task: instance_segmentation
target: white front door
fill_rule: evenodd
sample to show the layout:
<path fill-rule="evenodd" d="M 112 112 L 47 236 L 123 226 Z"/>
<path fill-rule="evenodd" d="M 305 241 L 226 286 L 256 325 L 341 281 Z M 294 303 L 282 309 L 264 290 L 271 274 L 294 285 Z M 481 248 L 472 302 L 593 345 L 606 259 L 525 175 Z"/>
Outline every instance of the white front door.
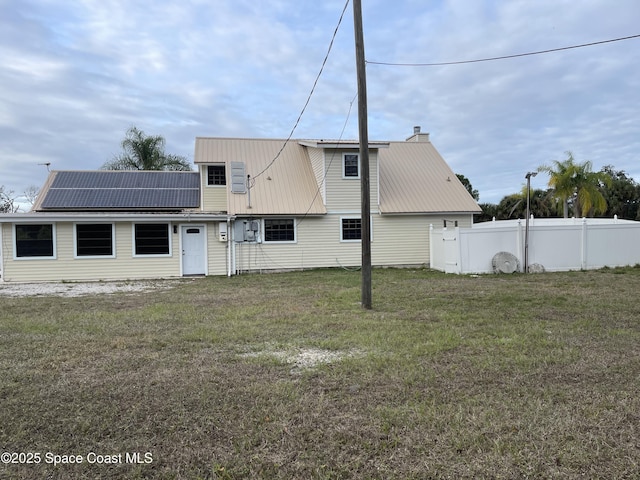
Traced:
<path fill-rule="evenodd" d="M 182 271 L 183 275 L 202 275 L 206 274 L 205 234 L 205 229 L 203 225 L 182 225 L 181 230 L 182 262 Z"/>

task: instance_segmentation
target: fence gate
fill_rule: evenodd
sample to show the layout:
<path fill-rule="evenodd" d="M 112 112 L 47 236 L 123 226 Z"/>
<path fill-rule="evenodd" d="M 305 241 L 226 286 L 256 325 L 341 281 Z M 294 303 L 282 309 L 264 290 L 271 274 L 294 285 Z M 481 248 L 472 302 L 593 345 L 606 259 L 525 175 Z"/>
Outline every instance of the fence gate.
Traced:
<path fill-rule="evenodd" d="M 443 229 L 444 259 L 444 263 L 445 273 L 459 273 L 459 254 L 458 235 L 459 231 L 458 228 L 450 229 Z"/>

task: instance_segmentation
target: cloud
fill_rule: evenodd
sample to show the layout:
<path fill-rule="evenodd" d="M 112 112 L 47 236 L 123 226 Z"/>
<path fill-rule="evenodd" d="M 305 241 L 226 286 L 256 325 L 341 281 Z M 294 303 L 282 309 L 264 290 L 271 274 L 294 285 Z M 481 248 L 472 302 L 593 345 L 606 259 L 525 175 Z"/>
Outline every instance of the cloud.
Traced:
<path fill-rule="evenodd" d="M 127 127 L 135 125 L 150 134 L 164 135 L 168 151 L 192 158 L 195 136 L 250 136 L 286 138 L 307 99 L 345 2 L 341 1 L 310 2 L 227 0 L 165 0 L 129 2 L 122 0 L 85 0 L 74 2 L 28 0 L 8 3 L 0 22 L 0 132 L 0 184 L 17 191 L 42 178 L 47 170 L 36 164 L 50 161 L 55 169 L 96 169 L 117 152 Z M 468 177 L 485 201 L 498 202 L 502 196 L 519 190 L 526 172 L 571 150 L 578 160 L 592 160 L 596 169 L 609 163 L 640 180 L 637 155 L 640 145 L 636 107 L 640 102 L 640 39 L 505 61 L 441 67 L 393 67 L 368 64 L 369 138 L 394 141 L 411 135 L 413 125 L 421 125 L 455 171 Z M 368 60 L 415 63 L 453 61 L 547 49 L 636 34 L 640 5 L 634 0 L 605 4 L 598 0 L 478 1 L 441 0 L 434 2 L 411 0 L 392 5 L 382 0 L 372 0 L 364 6 L 365 49 Z M 323 74 L 293 138 L 338 138 L 347 119 L 345 137 L 357 138 L 353 20 L 348 8 Z M 545 178 L 537 177 L 536 186 L 544 186 Z"/>

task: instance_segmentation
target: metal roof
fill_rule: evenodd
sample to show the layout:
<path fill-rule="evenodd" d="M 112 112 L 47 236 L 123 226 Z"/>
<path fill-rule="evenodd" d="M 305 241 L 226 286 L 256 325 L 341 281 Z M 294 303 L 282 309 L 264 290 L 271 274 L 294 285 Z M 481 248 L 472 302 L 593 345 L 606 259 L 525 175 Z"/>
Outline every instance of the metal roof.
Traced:
<path fill-rule="evenodd" d="M 389 148 L 378 150 L 379 166 L 380 210 L 384 214 L 419 213 L 480 213 L 481 209 L 433 145 L 428 141 L 390 142 Z"/>
<path fill-rule="evenodd" d="M 220 163 L 242 162 L 246 163 L 246 173 L 255 176 L 267 169 L 263 174 L 256 178 L 250 191 L 250 196 L 228 193 L 229 213 L 239 215 L 326 214 L 318 184 L 313 174 L 307 148 L 358 148 L 357 141 L 313 140 L 281 140 L 238 138 L 198 138 L 196 140 L 195 155 L 195 164 Z M 369 148 L 378 148 L 380 212 L 384 214 L 430 213 L 476 213 L 482 210 L 431 143 L 427 134 L 420 134 L 405 141 L 385 142 L 370 142 Z"/>
<path fill-rule="evenodd" d="M 290 141 L 269 139 L 210 138 L 198 137 L 196 141 L 194 160 L 196 164 L 211 163 L 226 163 L 228 173 L 232 163 L 241 162 L 245 164 L 245 173 L 250 176 L 250 187 L 246 194 L 239 194 L 228 191 L 228 213 L 236 215 L 319 215 L 326 212 L 306 149 L 295 140 Z"/>
<path fill-rule="evenodd" d="M 113 210 L 123 211 L 166 210 L 179 210 L 199 207 L 200 195 L 199 173 L 195 172 L 141 171 L 56 171 L 51 173 L 34 207 L 36 211 L 86 210 L 94 211 Z"/>

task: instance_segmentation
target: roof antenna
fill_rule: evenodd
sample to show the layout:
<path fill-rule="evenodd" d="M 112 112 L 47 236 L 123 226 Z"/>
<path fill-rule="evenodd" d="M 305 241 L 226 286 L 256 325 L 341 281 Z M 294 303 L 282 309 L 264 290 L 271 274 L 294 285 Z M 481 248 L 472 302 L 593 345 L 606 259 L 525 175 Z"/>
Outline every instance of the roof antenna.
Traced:
<path fill-rule="evenodd" d="M 45 166 L 47 167 L 47 171 L 50 172 L 50 168 L 49 168 L 51 164 L 50 162 L 45 162 L 47 163 L 38 163 L 38 165 Z"/>

